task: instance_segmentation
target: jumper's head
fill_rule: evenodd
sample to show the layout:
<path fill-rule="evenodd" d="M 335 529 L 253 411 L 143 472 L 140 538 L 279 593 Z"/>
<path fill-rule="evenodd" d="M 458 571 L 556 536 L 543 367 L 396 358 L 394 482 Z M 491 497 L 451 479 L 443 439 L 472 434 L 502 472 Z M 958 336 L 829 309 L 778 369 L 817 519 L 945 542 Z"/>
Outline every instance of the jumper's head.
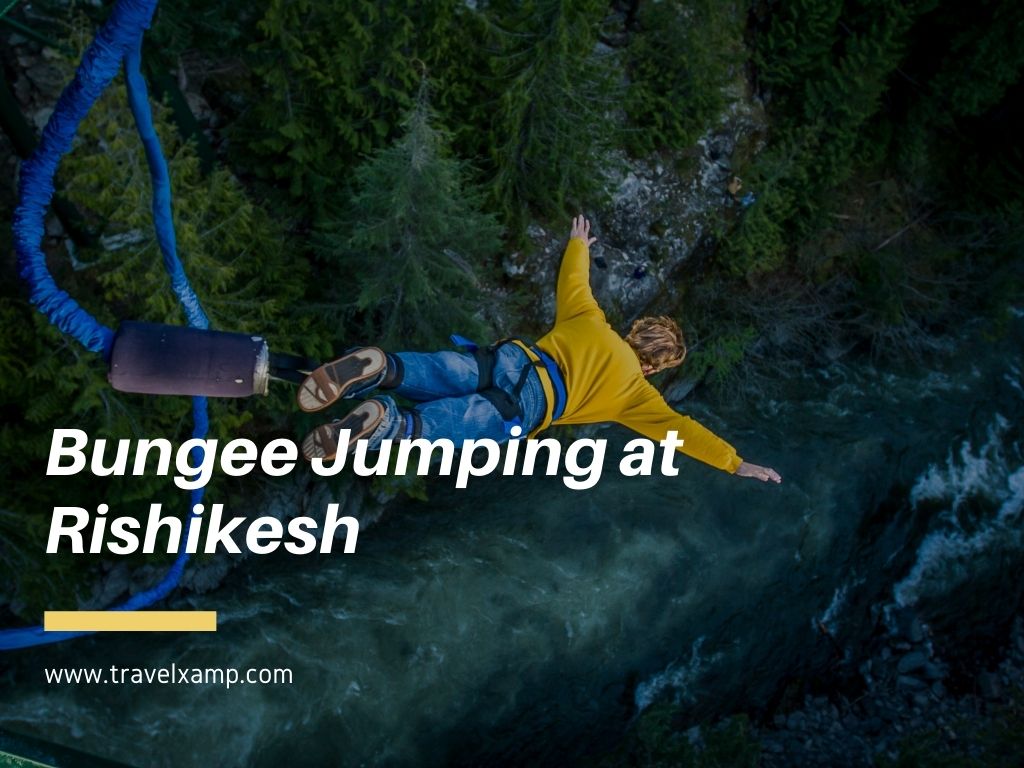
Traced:
<path fill-rule="evenodd" d="M 635 321 L 625 339 L 638 356 L 644 376 L 649 376 L 662 370 L 679 365 L 683 362 L 686 354 L 686 348 L 681 330 L 676 322 L 667 316 L 641 318 Z"/>

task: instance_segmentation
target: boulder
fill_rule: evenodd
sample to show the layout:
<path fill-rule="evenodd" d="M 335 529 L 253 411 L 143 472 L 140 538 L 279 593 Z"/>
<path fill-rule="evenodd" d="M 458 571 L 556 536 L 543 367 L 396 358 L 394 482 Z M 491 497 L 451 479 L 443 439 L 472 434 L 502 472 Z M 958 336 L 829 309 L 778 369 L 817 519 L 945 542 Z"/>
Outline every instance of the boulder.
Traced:
<path fill-rule="evenodd" d="M 1002 687 L 1000 679 L 996 673 L 986 671 L 978 675 L 977 682 L 978 691 L 983 698 L 990 700 L 994 700 L 1002 697 Z"/>
<path fill-rule="evenodd" d="M 915 677 L 901 674 L 897 679 L 897 685 L 902 689 L 910 691 L 917 691 L 924 690 L 927 686 L 925 682 Z"/>
<path fill-rule="evenodd" d="M 879 717 L 875 716 L 867 719 L 863 725 L 866 732 L 870 734 L 876 734 L 882 731 L 884 727 L 884 721 Z"/>
<path fill-rule="evenodd" d="M 922 669 L 924 676 L 930 680 L 936 681 L 944 679 L 946 676 L 946 670 L 940 665 L 929 661 Z"/>
<path fill-rule="evenodd" d="M 926 654 L 921 651 L 912 651 L 903 656 L 898 663 L 897 670 L 901 675 L 907 675 L 922 669 L 928 664 L 929 660 Z"/>
<path fill-rule="evenodd" d="M 911 609 L 904 609 L 899 612 L 896 618 L 897 629 L 902 636 L 911 643 L 916 644 L 923 642 L 925 638 L 923 628 L 920 621 Z"/>

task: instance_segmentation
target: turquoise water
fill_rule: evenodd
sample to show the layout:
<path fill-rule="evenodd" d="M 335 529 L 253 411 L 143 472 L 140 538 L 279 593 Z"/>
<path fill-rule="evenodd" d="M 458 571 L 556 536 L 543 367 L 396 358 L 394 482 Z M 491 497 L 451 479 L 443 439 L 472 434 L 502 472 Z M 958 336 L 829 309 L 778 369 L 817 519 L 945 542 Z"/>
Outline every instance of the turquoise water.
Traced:
<path fill-rule="evenodd" d="M 176 606 L 219 610 L 217 635 L 108 636 L 10 654 L 0 690 L 0 725 L 137 765 L 321 765 L 566 764 L 611 748 L 640 709 L 663 697 L 689 704 L 693 717 L 756 707 L 768 701 L 784 678 L 855 659 L 857 647 L 894 605 L 915 605 L 926 621 L 943 627 L 994 615 L 990 600 L 946 599 L 978 587 L 999 591 L 1004 604 L 1020 604 L 1020 537 L 1024 484 L 1020 426 L 1024 395 L 1020 321 L 1009 338 L 990 343 L 974 335 L 952 356 L 926 369 L 888 370 L 838 365 L 782 382 L 773 396 L 709 408 L 691 398 L 685 406 L 695 417 L 730 440 L 746 459 L 778 468 L 785 481 L 777 486 L 736 478 L 685 459 L 679 477 L 622 478 L 615 466 L 628 433 L 616 427 L 598 433 L 611 441 L 602 481 L 592 491 L 569 491 L 558 478 L 487 478 L 455 491 L 452 478 L 431 483 L 429 502 L 397 502 L 376 525 L 362 530 L 356 555 L 253 558 L 213 594 L 179 600 Z M 291 667 L 295 680 L 291 686 L 46 686 L 43 666 L 167 666 Z"/>

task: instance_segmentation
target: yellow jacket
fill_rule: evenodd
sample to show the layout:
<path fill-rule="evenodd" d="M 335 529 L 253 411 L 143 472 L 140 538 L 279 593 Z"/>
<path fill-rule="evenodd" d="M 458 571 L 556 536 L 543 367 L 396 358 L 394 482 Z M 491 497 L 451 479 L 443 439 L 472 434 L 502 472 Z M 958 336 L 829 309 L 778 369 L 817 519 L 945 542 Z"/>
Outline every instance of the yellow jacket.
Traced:
<path fill-rule="evenodd" d="M 610 326 L 591 292 L 589 281 L 589 247 L 583 239 L 573 237 L 567 246 L 559 272 L 556 296 L 556 316 L 554 326 L 536 345 L 555 360 L 566 382 L 567 402 L 563 414 L 554 424 L 581 424 L 608 421 L 619 423 L 655 441 L 664 440 L 668 431 L 675 430 L 683 442 L 681 452 L 727 472 L 734 473 L 742 461 L 733 447 L 691 418 L 673 410 L 644 376 L 636 353 Z"/>

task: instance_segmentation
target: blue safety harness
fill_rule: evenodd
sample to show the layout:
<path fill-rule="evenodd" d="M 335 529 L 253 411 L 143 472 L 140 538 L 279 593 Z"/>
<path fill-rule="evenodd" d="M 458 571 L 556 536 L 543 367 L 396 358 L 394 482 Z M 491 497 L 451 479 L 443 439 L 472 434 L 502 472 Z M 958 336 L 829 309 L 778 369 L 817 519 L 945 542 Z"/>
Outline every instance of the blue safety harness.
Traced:
<path fill-rule="evenodd" d="M 558 420 L 564 413 L 567 401 L 567 391 L 563 377 L 557 363 L 545 352 L 535 345 L 530 345 L 530 349 L 539 357 L 550 377 L 555 396 L 555 402 L 552 415 L 552 422 Z"/>

